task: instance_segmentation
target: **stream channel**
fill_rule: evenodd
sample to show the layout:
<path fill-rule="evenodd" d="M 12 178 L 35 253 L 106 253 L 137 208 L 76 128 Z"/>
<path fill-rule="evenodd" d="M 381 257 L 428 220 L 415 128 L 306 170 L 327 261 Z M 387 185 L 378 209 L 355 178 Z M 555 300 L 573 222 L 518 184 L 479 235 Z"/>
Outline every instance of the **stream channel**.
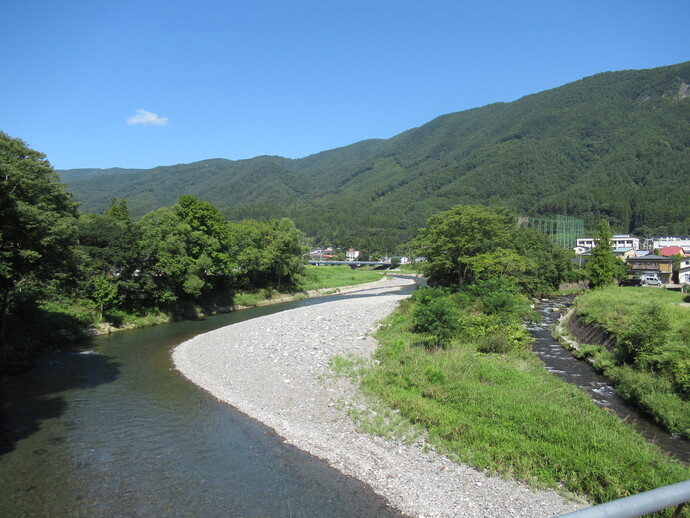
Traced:
<path fill-rule="evenodd" d="M 633 424 L 637 431 L 649 441 L 655 444 L 668 454 L 685 463 L 690 463 L 690 442 L 676 437 L 657 425 L 652 420 L 623 401 L 617 394 L 613 386 L 588 363 L 576 359 L 551 336 L 551 329 L 572 304 L 574 296 L 564 296 L 541 302 L 535 309 L 541 314 L 541 322 L 532 324 L 528 327 L 534 339 L 533 349 L 550 372 L 576 385 L 590 394 L 595 403 L 613 412 L 621 418 Z"/>
<path fill-rule="evenodd" d="M 292 308 L 328 302 L 338 295 L 246 310 L 208 318 L 96 337 L 47 353 L 29 373 L 2 378 L 0 404 L 0 517 L 89 516 L 317 517 L 372 517 L 401 516 L 365 484 L 339 473 L 321 461 L 286 444 L 267 427 L 220 402 L 185 379 L 172 367 L 171 350 L 178 344 L 194 336 L 230 324 Z M 551 308 L 565 309 L 570 300 L 557 299 L 541 305 L 542 322 L 530 327 L 536 339 L 534 348 L 549 370 L 589 391 L 597 403 L 634 422 L 643 434 L 687 463 L 690 458 L 688 443 L 671 437 L 625 405 L 606 382 L 590 366 L 575 359 L 551 338 L 550 327 L 560 315 Z"/>

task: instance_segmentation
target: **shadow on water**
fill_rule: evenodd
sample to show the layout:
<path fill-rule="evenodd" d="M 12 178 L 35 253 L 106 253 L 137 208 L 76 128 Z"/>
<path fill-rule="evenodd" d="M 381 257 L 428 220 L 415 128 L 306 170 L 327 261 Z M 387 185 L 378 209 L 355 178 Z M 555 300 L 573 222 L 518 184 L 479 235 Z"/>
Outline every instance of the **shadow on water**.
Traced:
<path fill-rule="evenodd" d="M 120 364 L 109 358 L 73 345 L 69 348 L 46 353 L 40 360 L 37 366 L 28 372 L 17 375 L 4 375 L 0 379 L 0 455 L 11 452 L 19 441 L 30 436 L 39 430 L 43 421 L 61 416 L 67 408 L 67 403 L 62 395 L 55 395 L 71 389 L 88 389 L 114 381 L 120 373 Z"/>
<path fill-rule="evenodd" d="M 219 401 L 184 378 L 172 365 L 171 350 L 178 344 L 201 333 L 260 316 L 334 300 L 378 296 L 378 291 L 369 290 L 342 295 L 321 297 L 247 310 L 191 321 L 100 336 L 43 356 L 35 370 L 2 379 L 0 470 L 0 516 L 266 516 L 397 517 L 401 515 L 364 483 L 343 475 L 320 460 L 286 443 L 267 427 Z M 415 287 L 411 284 L 396 293 Z"/>

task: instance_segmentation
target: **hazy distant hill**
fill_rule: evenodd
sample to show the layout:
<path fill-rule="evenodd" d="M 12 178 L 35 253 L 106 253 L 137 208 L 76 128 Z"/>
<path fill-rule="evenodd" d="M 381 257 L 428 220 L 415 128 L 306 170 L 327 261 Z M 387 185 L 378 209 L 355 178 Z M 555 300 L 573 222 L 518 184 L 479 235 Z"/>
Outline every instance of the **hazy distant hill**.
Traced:
<path fill-rule="evenodd" d="M 73 169 L 60 171 L 62 178 L 65 182 L 72 182 L 94 178 L 98 176 L 132 173 L 136 173 L 144 171 L 143 169 L 131 169 L 115 168 L 103 169 L 91 168 L 89 169 Z"/>
<path fill-rule="evenodd" d="M 394 243 L 407 238 L 431 215 L 459 203 L 499 204 L 524 214 L 566 214 L 583 217 L 591 228 L 604 216 L 620 231 L 690 234 L 690 62 L 650 70 L 603 73 L 508 103 L 500 103 L 444 116 L 387 140 L 369 140 L 296 160 L 267 156 L 237 162 L 218 159 L 146 170 L 60 171 L 85 211 L 103 211 L 111 197 L 125 198 L 136 217 L 156 208 L 173 204 L 184 192 L 214 203 L 232 218 L 290 216 L 305 232 L 337 243 L 349 237 L 361 243 L 369 238 Z"/>

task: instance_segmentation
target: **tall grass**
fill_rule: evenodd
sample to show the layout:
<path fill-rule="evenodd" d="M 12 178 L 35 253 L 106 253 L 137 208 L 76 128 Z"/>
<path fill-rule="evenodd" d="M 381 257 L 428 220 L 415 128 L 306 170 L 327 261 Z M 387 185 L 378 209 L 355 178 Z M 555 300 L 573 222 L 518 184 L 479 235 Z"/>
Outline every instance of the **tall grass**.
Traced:
<path fill-rule="evenodd" d="M 414 300 L 408 300 L 386 320 L 375 337 L 381 342 L 375 358 L 379 361 L 367 371 L 362 381 L 363 389 L 382 403 L 396 410 L 410 422 L 425 427 L 431 442 L 454 458 L 491 473 L 514 477 L 536 486 L 560 489 L 586 496 L 596 502 L 607 501 L 690 478 L 690 469 L 672 461 L 618 418 L 594 404 L 583 391 L 549 374 L 534 354 L 520 347 L 513 347 L 500 354 L 485 354 L 479 351 L 478 339 L 456 338 L 444 348 L 430 349 L 416 345 L 418 335 L 414 331 Z"/>

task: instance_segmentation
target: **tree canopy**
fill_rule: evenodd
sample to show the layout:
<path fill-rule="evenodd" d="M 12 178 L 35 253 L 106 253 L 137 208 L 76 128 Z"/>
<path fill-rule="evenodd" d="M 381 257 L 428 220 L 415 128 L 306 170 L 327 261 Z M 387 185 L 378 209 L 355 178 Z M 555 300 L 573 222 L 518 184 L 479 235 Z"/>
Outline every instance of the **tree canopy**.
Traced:
<path fill-rule="evenodd" d="M 43 154 L 28 148 L 24 142 L 0 132 L 0 343 L 4 343 L 6 316 L 20 290 L 25 290 L 25 294 L 42 288 L 54 281 L 64 280 L 74 273 L 74 246 L 76 236 L 75 225 L 77 214 L 77 205 L 66 191 L 59 177 Z"/>
<path fill-rule="evenodd" d="M 420 264 L 421 271 L 429 277 L 429 283 L 445 286 L 464 285 L 496 278 L 510 280 L 521 286 L 523 290 L 533 293 L 557 289 L 560 283 L 567 279 L 571 270 L 568 252 L 549 240 L 545 235 L 533 230 L 518 227 L 516 218 L 507 209 L 470 205 L 459 205 L 450 210 L 432 216 L 413 241 L 412 248 L 415 254 L 427 259 Z"/>
<path fill-rule="evenodd" d="M 599 226 L 598 239 L 597 245 L 592 251 L 592 255 L 586 265 L 587 274 L 591 286 L 595 288 L 612 284 L 624 276 L 626 271 L 625 264 L 612 253 L 612 234 L 608 222 L 602 219 Z"/>

